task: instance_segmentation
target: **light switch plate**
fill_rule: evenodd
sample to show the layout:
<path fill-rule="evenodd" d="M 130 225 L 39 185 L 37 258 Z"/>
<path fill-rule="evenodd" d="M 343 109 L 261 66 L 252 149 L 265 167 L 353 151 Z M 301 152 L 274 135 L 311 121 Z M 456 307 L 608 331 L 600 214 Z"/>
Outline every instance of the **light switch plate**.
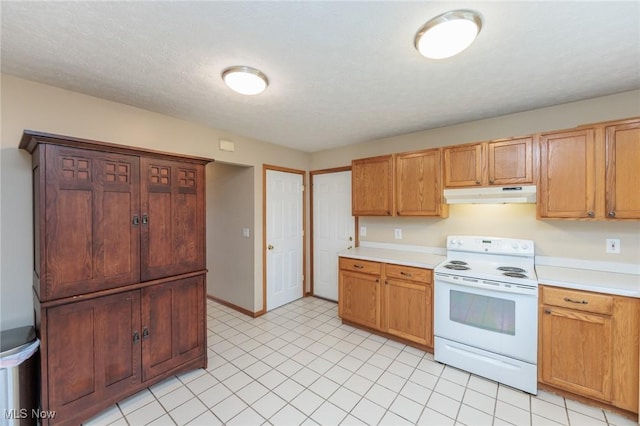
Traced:
<path fill-rule="evenodd" d="M 360 236 L 362 237 L 366 237 L 367 233 L 367 230 L 366 226 L 361 226 L 360 229 Z"/>
<path fill-rule="evenodd" d="M 400 228 L 396 228 L 394 231 L 395 240 L 396 239 L 402 239 L 402 229 Z"/>

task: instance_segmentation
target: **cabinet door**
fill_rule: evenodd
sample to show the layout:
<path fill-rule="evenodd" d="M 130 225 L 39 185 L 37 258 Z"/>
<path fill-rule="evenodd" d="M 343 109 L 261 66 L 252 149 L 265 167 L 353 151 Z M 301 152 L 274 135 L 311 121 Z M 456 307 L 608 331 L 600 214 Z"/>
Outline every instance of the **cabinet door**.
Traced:
<path fill-rule="evenodd" d="M 173 368 L 204 355 L 206 350 L 205 331 L 205 289 L 203 275 L 184 279 L 148 287 L 142 289 L 142 346 L 143 380 L 148 380 Z"/>
<path fill-rule="evenodd" d="M 640 121 L 607 127 L 605 131 L 606 136 L 606 213 L 609 218 L 632 219 L 640 219 Z"/>
<path fill-rule="evenodd" d="M 384 281 L 385 331 L 398 337 L 412 341 L 422 345 L 432 346 L 432 285 L 388 278 Z"/>
<path fill-rule="evenodd" d="M 47 309 L 46 314 L 46 358 L 42 364 L 47 366 L 46 379 L 48 386 L 48 410 L 57 410 L 57 418 L 66 419 L 75 416 L 82 416 L 82 412 L 105 399 L 124 393 L 141 382 L 141 354 L 139 337 L 140 323 L 140 292 L 136 290 L 119 294 L 64 305 Z"/>
<path fill-rule="evenodd" d="M 376 216 L 389 216 L 393 215 L 394 190 L 393 189 L 393 155 L 384 156 L 355 160 L 352 161 L 352 214 L 355 216 L 361 215 Z"/>
<path fill-rule="evenodd" d="M 204 199 L 205 189 L 204 166 L 195 164 L 145 158 L 141 158 L 141 180 L 142 232 L 141 271 L 142 281 L 205 269 L 204 243 L 205 233 L 205 212 Z"/>
<path fill-rule="evenodd" d="M 539 216 L 546 218 L 591 218 L 595 216 L 595 142 L 593 129 L 582 130 L 542 135 L 540 143 L 541 152 L 540 187 L 538 200 Z"/>
<path fill-rule="evenodd" d="M 140 275 L 139 249 L 140 231 L 134 220 L 139 211 L 139 163 L 137 157 L 50 145 L 46 145 L 46 180 L 44 210 L 46 227 L 39 232 L 46 252 L 40 271 L 41 286 L 40 299 L 44 301 L 116 287 L 137 282 Z"/>
<path fill-rule="evenodd" d="M 488 177 L 490 185 L 504 185 L 524 183 L 531 184 L 534 182 L 533 168 L 533 139 L 530 137 L 514 140 L 490 142 L 488 148 L 489 173 Z"/>
<path fill-rule="evenodd" d="M 483 175 L 483 144 L 476 144 L 474 145 L 467 145 L 444 148 L 444 187 L 451 187 L 479 186 L 483 184 L 484 180 Z"/>
<path fill-rule="evenodd" d="M 541 380 L 546 383 L 582 395 L 596 398 L 605 401 L 611 401 L 612 361 L 612 319 L 608 316 L 597 315 L 584 312 L 543 305 L 541 325 L 542 347 L 541 372 Z"/>
<path fill-rule="evenodd" d="M 396 207 L 398 215 L 413 216 L 442 216 L 446 209 L 442 204 L 441 175 L 441 158 L 439 148 L 420 152 L 401 154 L 396 157 Z"/>
<path fill-rule="evenodd" d="M 376 329 L 380 329 L 381 324 L 380 305 L 380 277 L 375 275 L 362 274 L 349 271 L 340 271 L 339 282 L 339 311 L 342 319 Z"/>

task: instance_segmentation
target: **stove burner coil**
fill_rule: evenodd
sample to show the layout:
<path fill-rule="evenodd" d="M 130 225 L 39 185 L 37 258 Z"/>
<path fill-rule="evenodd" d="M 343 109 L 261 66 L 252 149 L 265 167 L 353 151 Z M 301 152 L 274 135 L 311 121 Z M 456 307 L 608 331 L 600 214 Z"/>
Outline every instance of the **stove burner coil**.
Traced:
<path fill-rule="evenodd" d="M 445 267 L 445 268 L 453 270 L 469 270 L 470 268 L 470 267 L 459 264 L 448 264 L 443 266 Z"/>
<path fill-rule="evenodd" d="M 527 275 L 517 272 L 506 272 L 502 275 L 516 278 L 527 278 Z M 518 269 L 517 267 L 516 269 Z"/>
<path fill-rule="evenodd" d="M 497 268 L 498 270 L 507 272 L 516 273 L 522 273 L 526 272 L 526 270 L 518 267 L 502 266 Z"/>
<path fill-rule="evenodd" d="M 453 260 L 449 262 L 450 264 L 457 265 L 468 265 L 468 263 L 463 261 L 455 260 Z"/>

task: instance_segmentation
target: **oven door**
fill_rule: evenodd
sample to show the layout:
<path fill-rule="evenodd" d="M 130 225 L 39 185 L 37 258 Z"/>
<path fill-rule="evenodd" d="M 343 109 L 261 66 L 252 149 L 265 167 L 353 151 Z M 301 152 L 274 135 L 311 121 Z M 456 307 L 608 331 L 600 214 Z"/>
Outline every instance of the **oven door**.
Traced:
<path fill-rule="evenodd" d="M 517 292 L 490 288 L 486 286 L 470 284 L 460 284 L 436 274 L 435 284 L 434 325 L 434 334 L 439 337 L 531 363 L 537 364 L 537 332 L 538 326 L 537 291 L 522 294 Z"/>

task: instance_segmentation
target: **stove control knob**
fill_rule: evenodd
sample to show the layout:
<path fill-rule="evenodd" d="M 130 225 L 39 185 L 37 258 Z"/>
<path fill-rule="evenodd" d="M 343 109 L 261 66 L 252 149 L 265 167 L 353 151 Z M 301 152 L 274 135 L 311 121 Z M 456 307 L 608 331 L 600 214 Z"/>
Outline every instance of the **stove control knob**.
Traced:
<path fill-rule="evenodd" d="M 455 239 L 453 239 L 450 241 L 450 245 L 454 246 L 455 245 L 459 242 Z"/>
<path fill-rule="evenodd" d="M 521 245 L 521 247 L 523 250 L 527 250 L 528 248 L 528 244 L 525 242 L 524 241 Z"/>
<path fill-rule="evenodd" d="M 519 246 L 518 242 L 512 242 L 511 247 L 515 250 L 516 250 L 520 247 Z"/>
<path fill-rule="evenodd" d="M 458 246 L 462 246 L 463 245 L 463 241 L 461 240 L 460 239 L 457 243 Z"/>

